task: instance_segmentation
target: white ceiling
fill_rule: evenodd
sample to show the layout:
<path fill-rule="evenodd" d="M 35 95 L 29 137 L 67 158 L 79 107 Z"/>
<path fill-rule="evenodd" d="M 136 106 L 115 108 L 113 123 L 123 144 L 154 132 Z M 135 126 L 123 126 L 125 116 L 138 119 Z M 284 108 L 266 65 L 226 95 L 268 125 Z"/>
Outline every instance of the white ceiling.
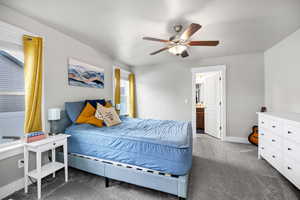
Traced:
<path fill-rule="evenodd" d="M 168 39 L 172 34 L 172 25 L 179 23 L 186 25 L 192 22 L 201 24 L 203 28 L 193 36 L 193 40 L 220 40 L 221 44 L 217 47 L 191 47 L 191 56 L 184 59 L 197 59 L 207 57 L 212 57 L 254 52 L 266 50 L 274 44 L 293 32 L 300 27 L 300 0 L 84 0 L 0 0 L 1 3 L 79 40 L 107 54 L 113 58 L 128 64 L 136 66 L 172 61 L 182 59 L 166 52 L 151 57 L 149 53 L 163 47 L 161 43 L 141 40 L 142 36 L 148 36 Z"/>

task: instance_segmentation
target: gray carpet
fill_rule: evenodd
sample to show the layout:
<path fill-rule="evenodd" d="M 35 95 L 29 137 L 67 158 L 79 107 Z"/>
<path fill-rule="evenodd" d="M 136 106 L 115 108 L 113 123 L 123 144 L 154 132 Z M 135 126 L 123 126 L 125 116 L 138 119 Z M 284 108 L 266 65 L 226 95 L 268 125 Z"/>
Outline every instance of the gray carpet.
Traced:
<path fill-rule="evenodd" d="M 257 147 L 250 145 L 242 144 L 226 143 L 212 138 L 206 135 L 202 135 L 194 141 L 194 149 L 193 166 L 191 176 L 189 191 L 189 199 L 198 200 L 296 200 L 300 199 L 300 192 L 274 169 L 263 160 L 257 160 Z M 109 188 L 105 188 L 104 183 L 104 178 L 80 171 L 71 168 L 69 171 L 70 175 L 68 184 L 64 182 L 64 175 L 63 171 L 58 172 L 57 177 L 53 179 L 49 177 L 42 187 L 42 199 L 49 200 L 121 200 L 151 200 L 155 199 L 164 200 L 178 199 L 175 196 L 160 192 L 120 182 L 114 181 Z M 5 199 L 22 200 L 27 200 L 36 199 L 36 186 L 32 185 L 29 189 L 29 193 L 26 196 L 22 190 L 17 192 Z"/>

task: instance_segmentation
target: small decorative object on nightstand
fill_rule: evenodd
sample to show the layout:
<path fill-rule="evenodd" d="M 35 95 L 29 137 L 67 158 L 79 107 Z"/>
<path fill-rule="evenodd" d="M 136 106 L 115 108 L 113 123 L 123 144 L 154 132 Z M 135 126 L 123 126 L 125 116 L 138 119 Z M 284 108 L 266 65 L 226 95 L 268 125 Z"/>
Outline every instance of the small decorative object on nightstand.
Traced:
<path fill-rule="evenodd" d="M 38 132 L 32 132 L 27 134 L 25 138 L 25 141 L 28 143 L 35 142 L 46 138 L 47 136 L 44 132 L 40 131 L 36 131 Z"/>
<path fill-rule="evenodd" d="M 55 177 L 55 172 L 63 168 L 65 169 L 65 181 L 68 182 L 68 169 L 67 146 L 67 139 L 71 135 L 61 134 L 57 134 L 59 135 L 49 136 L 48 138 L 38 141 L 30 143 L 24 143 L 24 181 L 25 185 L 24 189 L 26 194 L 28 191 L 28 178 L 31 177 L 37 180 L 37 187 L 38 199 L 42 198 L 41 197 L 41 179 L 51 174 Z M 29 151 L 36 152 L 36 169 L 29 172 L 28 169 Z M 49 151 L 47 150 L 52 150 L 52 161 L 42 166 L 42 157 L 41 159 L 42 152 Z M 56 156 L 55 149 L 63 145 L 64 163 L 56 162 Z"/>
<path fill-rule="evenodd" d="M 50 121 L 50 134 L 52 134 L 52 135 L 57 133 L 57 131 L 54 123 L 53 122 L 57 120 L 60 120 L 60 112 L 61 112 L 59 108 L 50 108 L 48 111 L 48 121 Z"/>

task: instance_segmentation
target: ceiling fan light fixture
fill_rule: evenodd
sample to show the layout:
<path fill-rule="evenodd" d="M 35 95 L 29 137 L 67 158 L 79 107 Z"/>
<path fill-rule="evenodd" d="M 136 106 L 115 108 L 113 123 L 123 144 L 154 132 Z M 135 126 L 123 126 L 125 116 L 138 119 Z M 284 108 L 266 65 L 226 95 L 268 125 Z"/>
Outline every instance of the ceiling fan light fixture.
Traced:
<path fill-rule="evenodd" d="M 179 44 L 179 45 L 174 46 L 168 49 L 169 52 L 175 55 L 181 55 L 181 53 L 185 51 L 186 49 L 187 51 L 187 47 L 188 46 L 184 45 Z"/>
<path fill-rule="evenodd" d="M 160 39 L 151 37 L 143 37 L 144 41 L 145 40 L 160 42 L 165 43 L 165 47 L 162 48 L 154 52 L 150 53 L 150 55 L 155 55 L 164 51 L 167 51 L 172 54 L 184 58 L 189 56 L 188 47 L 195 46 L 217 46 L 219 43 L 219 41 L 192 41 L 190 40 L 193 35 L 202 27 L 201 25 L 196 23 L 192 23 L 180 34 L 178 33 L 182 31 L 182 25 L 175 25 L 174 28 L 176 34 L 170 37 L 169 40 Z"/>

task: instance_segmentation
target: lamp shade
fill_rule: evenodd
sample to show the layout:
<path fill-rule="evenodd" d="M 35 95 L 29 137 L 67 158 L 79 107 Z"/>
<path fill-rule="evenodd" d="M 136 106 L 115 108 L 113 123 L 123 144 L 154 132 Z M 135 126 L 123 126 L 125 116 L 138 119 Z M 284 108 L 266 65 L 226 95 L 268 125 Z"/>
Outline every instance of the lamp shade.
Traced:
<path fill-rule="evenodd" d="M 48 109 L 48 120 L 60 120 L 60 109 L 58 108 L 52 108 Z"/>

